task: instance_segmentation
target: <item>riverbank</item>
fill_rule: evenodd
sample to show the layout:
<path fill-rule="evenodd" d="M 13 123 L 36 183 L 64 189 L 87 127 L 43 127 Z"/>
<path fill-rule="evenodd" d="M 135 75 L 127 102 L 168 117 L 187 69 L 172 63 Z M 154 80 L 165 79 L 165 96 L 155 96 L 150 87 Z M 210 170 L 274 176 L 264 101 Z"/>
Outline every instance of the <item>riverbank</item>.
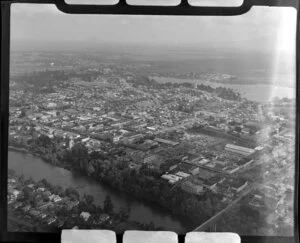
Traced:
<path fill-rule="evenodd" d="M 31 154 L 29 155 L 37 157 L 48 163 L 50 163 L 50 161 L 47 161 L 47 158 L 41 154 L 33 152 L 26 148 L 17 147 L 13 146 L 8 146 L 8 151 L 20 152 L 26 154 Z M 72 171 L 72 168 L 66 164 L 62 164 L 58 167 Z"/>
<path fill-rule="evenodd" d="M 166 180 L 162 180 L 160 170 L 150 168 L 147 164 L 143 164 L 140 168 L 130 168 L 130 162 L 122 159 L 123 157 L 103 153 L 95 151 L 90 154 L 84 144 L 80 143 L 76 143 L 71 149 L 67 149 L 59 138 L 55 138 L 51 139 L 44 134 L 34 139 L 29 140 L 26 147 L 29 151 L 39 155 L 47 163 L 53 166 L 62 168 L 68 165 L 74 171 L 78 171 L 84 175 L 110 187 L 115 189 L 120 193 L 130 195 L 130 198 L 134 198 L 153 206 L 160 211 L 177 217 L 188 223 L 185 225 L 191 225 L 191 230 L 202 222 L 206 220 L 226 206 L 226 203 L 221 202 L 222 196 L 214 193 L 208 190 L 199 195 L 191 193 L 181 189 L 181 186 L 172 187 Z M 21 147 L 21 145 L 17 140 L 12 143 L 17 144 Z"/>
<path fill-rule="evenodd" d="M 112 180 L 109 180 L 108 177 L 105 177 L 100 180 L 95 173 L 88 173 L 87 169 L 81 168 L 75 168 L 66 162 L 61 163 L 57 164 L 51 164 L 51 160 L 47 159 L 47 156 L 39 153 L 30 151 L 30 149 L 22 149 L 18 152 L 20 152 L 34 156 L 53 166 L 70 171 L 70 173 L 82 175 L 91 178 L 97 182 L 103 184 L 120 193 L 124 193 L 128 196 L 132 197 L 133 195 L 136 199 L 149 204 L 155 204 L 155 207 L 159 207 L 162 209 L 159 211 L 167 211 L 170 213 L 174 214 L 183 219 L 184 222 L 190 221 L 193 226 L 197 225 L 199 221 L 193 217 L 189 215 L 184 214 L 177 211 L 176 208 L 170 208 L 168 203 L 162 204 L 157 198 L 151 197 L 146 197 L 142 195 L 136 195 L 131 191 L 121 187 L 123 186 L 122 183 L 114 183 L 119 176 L 115 176 Z M 133 187 L 137 185 L 132 185 Z"/>
<path fill-rule="evenodd" d="M 29 153 L 28 149 L 16 147 L 14 146 L 8 146 L 8 150 L 11 151 L 22 152 Z"/>
<path fill-rule="evenodd" d="M 158 227 L 164 227 L 169 230 L 172 230 L 179 233 L 185 233 L 194 228 L 195 224 L 188 219 L 183 217 L 179 217 L 166 210 L 163 208 L 152 203 L 148 203 L 143 200 L 138 199 L 111 187 L 106 183 L 94 179 L 90 176 L 87 176 L 77 170 L 67 170 L 60 167 L 51 165 L 50 163 L 24 152 L 15 152 L 11 150 L 9 154 L 9 168 L 17 170 L 19 175 L 23 174 L 37 180 L 46 179 L 53 184 L 62 186 L 63 188 L 72 187 L 76 188 L 81 196 L 85 194 L 89 194 L 93 195 L 95 200 L 94 203 L 97 205 L 101 205 L 107 194 L 110 195 L 114 204 L 116 209 L 130 205 L 132 209 L 128 220 L 138 221 L 142 223 L 146 223 L 153 222 L 154 225 Z"/>
<path fill-rule="evenodd" d="M 58 186 L 54 186 L 45 179 L 38 181 L 38 182 L 31 179 L 27 179 L 21 176 L 16 176 L 12 170 L 8 174 L 8 209 L 10 216 L 7 220 L 19 225 L 24 226 L 31 231 L 47 231 L 51 232 L 57 230 L 76 227 L 86 229 L 98 228 L 114 230 L 118 233 L 122 233 L 127 229 L 132 228 L 142 230 L 159 230 L 152 224 L 144 224 L 137 222 L 128 220 L 130 211 L 130 207 L 122 208 L 118 211 L 116 211 L 109 195 L 107 195 L 102 206 L 95 206 L 93 196 L 89 195 L 85 195 L 80 198 L 78 191 L 73 188 L 68 188 L 64 190 Z"/>

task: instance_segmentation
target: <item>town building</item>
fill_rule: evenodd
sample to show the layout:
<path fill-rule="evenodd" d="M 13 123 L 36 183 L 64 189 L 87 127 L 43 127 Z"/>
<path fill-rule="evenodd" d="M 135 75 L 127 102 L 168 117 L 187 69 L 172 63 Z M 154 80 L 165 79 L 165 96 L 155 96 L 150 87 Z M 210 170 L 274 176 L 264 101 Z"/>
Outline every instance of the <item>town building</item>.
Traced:
<path fill-rule="evenodd" d="M 90 218 L 91 214 L 87 212 L 81 212 L 80 217 L 84 219 L 86 221 Z"/>
<path fill-rule="evenodd" d="M 190 174 L 182 172 L 183 171 L 180 171 L 175 174 L 175 175 L 179 176 L 183 178 L 186 178 L 190 176 Z"/>
<path fill-rule="evenodd" d="M 203 193 L 204 189 L 203 191 L 203 185 L 197 185 L 189 181 L 185 181 L 187 182 L 183 182 L 181 186 L 182 189 L 187 192 L 190 193 L 199 195 Z"/>

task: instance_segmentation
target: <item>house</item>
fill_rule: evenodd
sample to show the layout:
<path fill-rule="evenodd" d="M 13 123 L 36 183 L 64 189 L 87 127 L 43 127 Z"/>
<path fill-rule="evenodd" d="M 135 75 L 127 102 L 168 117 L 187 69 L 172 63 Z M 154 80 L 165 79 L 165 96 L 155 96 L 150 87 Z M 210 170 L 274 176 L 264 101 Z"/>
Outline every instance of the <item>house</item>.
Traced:
<path fill-rule="evenodd" d="M 193 175 L 197 175 L 199 172 L 199 167 L 195 166 L 193 166 L 193 167 L 189 169 L 189 172 Z"/>
<path fill-rule="evenodd" d="M 149 130 L 152 131 L 156 131 L 156 128 L 152 126 L 147 126 L 149 127 L 145 127 Z"/>
<path fill-rule="evenodd" d="M 84 219 L 86 221 L 88 221 L 89 217 L 90 219 L 91 214 L 87 212 L 81 212 L 80 217 Z"/>
<path fill-rule="evenodd" d="M 161 176 L 161 178 L 167 180 L 171 183 L 174 184 L 176 182 L 177 182 L 182 179 L 182 177 L 171 174 L 165 174 Z"/>
<path fill-rule="evenodd" d="M 20 195 L 20 191 L 15 189 L 11 190 L 9 190 L 9 194 L 11 195 L 13 199 L 15 199 Z"/>
<path fill-rule="evenodd" d="M 174 165 L 173 165 L 169 167 L 169 171 L 171 171 L 177 168 L 179 166 L 176 164 Z"/>
<path fill-rule="evenodd" d="M 17 209 L 23 206 L 24 205 L 20 202 L 18 202 L 14 205 L 14 209 Z"/>
<path fill-rule="evenodd" d="M 53 223 L 57 220 L 57 218 L 55 215 L 54 217 L 50 217 L 47 222 L 48 226 L 49 225 Z"/>
<path fill-rule="evenodd" d="M 208 159 L 202 158 L 204 159 L 202 159 L 199 161 L 198 162 L 199 165 L 205 165 L 211 161 Z"/>
<path fill-rule="evenodd" d="M 55 203 L 63 200 L 62 199 L 60 196 L 56 195 L 55 196 L 53 199 L 53 200 Z"/>
<path fill-rule="evenodd" d="M 62 199 L 59 195 L 55 195 L 53 194 L 49 196 L 49 199 L 53 201 L 54 202 L 58 202 L 62 200 Z"/>
<path fill-rule="evenodd" d="M 43 187 L 39 187 L 38 189 L 37 187 L 37 192 L 44 192 L 45 190 L 45 188 Z"/>
<path fill-rule="evenodd" d="M 16 180 L 11 178 L 8 179 L 8 184 L 15 183 L 16 183 Z"/>
<path fill-rule="evenodd" d="M 26 186 L 32 189 L 36 186 L 33 184 L 29 184 Z"/>
<path fill-rule="evenodd" d="M 47 217 L 47 214 L 43 213 L 42 213 L 38 216 L 42 219 L 43 219 Z"/>
<path fill-rule="evenodd" d="M 176 175 L 180 177 L 185 178 L 186 178 L 190 176 L 190 174 L 182 172 L 183 171 L 180 171 L 175 174 Z"/>
<path fill-rule="evenodd" d="M 8 199 L 7 204 L 9 205 L 13 203 L 13 199 L 9 198 Z"/>
<path fill-rule="evenodd" d="M 121 128 L 125 125 L 130 123 L 130 121 L 126 120 L 122 120 L 124 121 L 116 121 L 112 122 L 111 127 L 120 128 Z"/>
<path fill-rule="evenodd" d="M 46 202 L 48 203 L 45 203 L 38 207 L 40 209 L 45 209 L 53 205 L 51 202 Z"/>
<path fill-rule="evenodd" d="M 52 102 L 49 102 L 46 106 L 46 108 L 51 109 L 52 109 L 57 107 L 57 104 Z"/>

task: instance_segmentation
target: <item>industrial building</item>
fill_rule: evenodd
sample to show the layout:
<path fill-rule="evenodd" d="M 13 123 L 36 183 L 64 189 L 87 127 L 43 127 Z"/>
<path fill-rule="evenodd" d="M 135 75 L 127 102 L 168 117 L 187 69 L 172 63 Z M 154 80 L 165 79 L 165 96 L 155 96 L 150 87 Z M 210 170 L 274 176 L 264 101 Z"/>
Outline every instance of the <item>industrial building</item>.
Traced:
<path fill-rule="evenodd" d="M 231 152 L 239 154 L 244 156 L 248 156 L 254 153 L 255 151 L 256 150 L 244 147 L 231 144 L 228 144 L 225 146 L 225 150 Z"/>

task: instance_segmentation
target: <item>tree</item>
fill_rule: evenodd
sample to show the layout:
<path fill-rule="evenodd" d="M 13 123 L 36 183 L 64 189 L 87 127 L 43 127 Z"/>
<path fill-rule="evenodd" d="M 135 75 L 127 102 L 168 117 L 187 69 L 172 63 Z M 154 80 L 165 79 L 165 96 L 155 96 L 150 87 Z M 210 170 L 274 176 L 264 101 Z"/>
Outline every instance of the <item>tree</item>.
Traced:
<path fill-rule="evenodd" d="M 235 131 L 240 132 L 241 132 L 242 128 L 239 126 L 235 126 Z"/>
<path fill-rule="evenodd" d="M 42 180 L 41 180 L 37 182 L 37 186 L 40 187 L 45 187 L 45 185 Z"/>
<path fill-rule="evenodd" d="M 19 176 L 19 181 L 23 184 L 24 184 L 25 178 L 23 174 L 21 174 L 20 178 Z"/>
<path fill-rule="evenodd" d="M 60 217 L 67 218 L 69 216 L 69 212 L 65 207 L 61 207 L 58 211 L 58 212 L 60 216 Z"/>
<path fill-rule="evenodd" d="M 34 181 L 31 176 L 26 180 L 25 179 L 24 184 L 27 185 L 34 184 Z"/>
<path fill-rule="evenodd" d="M 12 176 L 16 176 L 16 172 L 14 170 L 10 169 L 8 169 L 8 175 Z"/>
<path fill-rule="evenodd" d="M 83 164 L 81 165 L 85 164 L 86 161 L 87 163 L 88 155 L 88 151 L 86 147 L 82 144 L 80 143 L 76 143 L 72 148 L 68 156 L 67 161 L 71 163 L 76 167 L 78 168 L 82 167 L 79 165 Z"/>
<path fill-rule="evenodd" d="M 45 187 L 50 188 L 51 186 L 51 185 L 45 178 L 41 180 L 41 183 L 43 183 Z"/>
<path fill-rule="evenodd" d="M 126 206 L 122 206 L 120 207 L 118 215 L 121 221 L 125 221 L 128 220 L 129 216 L 130 216 L 131 208 L 129 203 L 128 202 Z"/>
<path fill-rule="evenodd" d="M 80 196 L 77 190 L 71 187 L 69 187 L 65 190 L 66 196 L 67 196 L 72 198 L 76 200 L 79 200 Z"/>
<path fill-rule="evenodd" d="M 104 201 L 103 206 L 103 211 L 108 214 L 113 214 L 114 212 L 114 207 L 112 202 L 111 199 L 110 195 L 107 195 Z"/>
<path fill-rule="evenodd" d="M 55 185 L 57 186 L 53 186 L 52 190 L 54 194 L 61 195 L 63 195 L 64 191 L 62 187 L 59 185 Z"/>
<path fill-rule="evenodd" d="M 32 190 L 27 187 L 24 187 L 22 191 L 23 191 L 25 201 L 26 200 L 30 200 L 31 199 L 33 195 Z"/>
<path fill-rule="evenodd" d="M 84 194 L 84 196 L 83 197 L 87 205 L 91 205 L 94 201 L 94 200 L 93 196 Z"/>
<path fill-rule="evenodd" d="M 51 140 L 47 135 L 41 134 L 39 138 L 38 138 L 36 142 L 37 142 L 37 145 L 44 147 L 49 147 L 47 146 L 52 145 L 52 141 Z"/>
<path fill-rule="evenodd" d="M 128 201 L 126 205 L 127 211 L 127 213 L 130 214 L 131 212 L 131 206 L 129 202 Z"/>
<path fill-rule="evenodd" d="M 103 213 L 103 209 L 98 205 L 97 207 L 96 205 L 96 213 L 98 214 L 102 214 Z"/>
<path fill-rule="evenodd" d="M 118 213 L 118 217 L 119 217 L 121 221 L 123 221 L 127 220 L 129 215 L 128 215 L 125 207 L 121 206 Z"/>

